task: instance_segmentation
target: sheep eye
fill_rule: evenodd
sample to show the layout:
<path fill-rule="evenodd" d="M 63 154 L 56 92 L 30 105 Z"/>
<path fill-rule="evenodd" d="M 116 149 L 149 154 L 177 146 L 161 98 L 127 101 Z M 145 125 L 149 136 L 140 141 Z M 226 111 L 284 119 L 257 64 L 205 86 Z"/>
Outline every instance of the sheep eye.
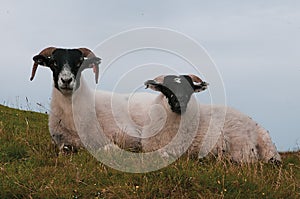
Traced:
<path fill-rule="evenodd" d="M 57 65 L 56 60 L 55 62 L 54 60 L 53 64 L 56 68 Z"/>

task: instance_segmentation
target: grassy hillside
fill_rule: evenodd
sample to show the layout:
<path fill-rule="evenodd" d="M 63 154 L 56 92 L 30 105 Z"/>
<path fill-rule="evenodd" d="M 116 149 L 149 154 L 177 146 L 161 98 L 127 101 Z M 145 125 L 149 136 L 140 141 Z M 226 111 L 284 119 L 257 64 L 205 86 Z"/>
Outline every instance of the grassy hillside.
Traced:
<path fill-rule="evenodd" d="M 98 162 L 84 149 L 75 154 L 67 155 L 57 155 L 57 151 L 51 142 L 47 124 L 47 115 L 32 112 L 22 111 L 0 106 L 0 198 L 128 198 L 300 198 L 300 152 L 282 153 L 283 165 L 276 167 L 272 165 L 258 163 L 250 165 L 235 165 L 228 162 L 213 160 L 206 160 L 201 162 L 183 157 L 168 167 L 155 172 L 143 174 L 133 174 L 116 171 Z"/>

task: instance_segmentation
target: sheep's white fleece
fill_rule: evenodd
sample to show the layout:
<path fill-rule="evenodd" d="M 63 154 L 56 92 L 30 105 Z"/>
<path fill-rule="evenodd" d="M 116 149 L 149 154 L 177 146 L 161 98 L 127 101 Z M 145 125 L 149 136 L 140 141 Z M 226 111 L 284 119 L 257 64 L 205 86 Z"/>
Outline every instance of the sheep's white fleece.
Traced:
<path fill-rule="evenodd" d="M 51 104 L 51 110 L 49 118 L 49 127 L 52 138 L 58 146 L 71 145 L 77 147 L 82 146 L 82 140 L 86 144 L 96 145 L 91 147 L 95 147 L 104 146 L 108 141 L 112 141 L 123 148 L 135 148 L 139 147 L 140 139 L 133 135 L 139 136 L 142 130 L 142 137 L 147 137 L 141 141 L 144 152 L 156 150 L 166 151 L 171 153 L 182 153 L 187 149 L 188 153 L 192 155 L 196 154 L 205 155 L 209 152 L 217 155 L 221 153 L 226 154 L 235 161 L 246 162 L 261 160 L 268 162 L 271 158 L 281 161 L 280 156 L 271 140 L 269 133 L 261 127 L 249 117 L 231 108 L 219 106 L 203 105 L 199 105 L 193 97 L 189 103 L 187 112 L 182 123 L 182 116 L 172 112 L 169 107 L 164 95 L 159 95 L 147 93 L 138 93 L 132 96 L 124 94 L 114 94 L 104 91 L 99 91 L 95 92 L 88 87 L 82 77 L 80 86 L 73 95 L 65 96 L 54 87 L 53 90 Z M 203 143 L 208 128 L 214 129 L 215 124 L 211 123 L 212 116 L 218 118 L 226 110 L 225 122 L 221 132 L 215 132 L 210 140 L 216 140 L 215 136 L 220 134 L 217 139 L 216 145 L 212 146 L 211 143 Z M 178 139 L 170 146 L 166 146 L 174 137 Z M 101 132 L 109 139 L 103 139 Z M 78 130 L 81 132 L 78 137 Z"/>
<path fill-rule="evenodd" d="M 128 109 L 127 110 L 129 96 L 124 94 L 114 94 L 110 92 L 102 91 L 93 91 L 87 86 L 83 78 L 79 81 L 81 82 L 80 86 L 71 96 L 65 96 L 54 87 L 53 90 L 51 104 L 51 110 L 49 118 L 49 127 L 52 138 L 57 145 L 61 147 L 65 145 L 70 145 L 76 147 L 82 146 L 82 140 L 86 146 L 86 144 L 95 145 L 89 147 L 99 147 L 105 145 L 109 141 L 111 141 L 123 148 L 137 148 L 140 144 L 139 138 L 130 135 L 138 136 L 140 132 L 140 127 L 134 124 L 129 116 Z M 132 111 L 139 112 L 135 107 Z M 104 139 L 103 134 L 109 139 Z"/>
<path fill-rule="evenodd" d="M 161 107 L 160 110 L 164 109 L 164 111 L 150 111 L 152 115 L 144 120 L 150 122 L 148 121 L 152 120 L 150 125 L 145 125 L 142 132 L 143 136 L 146 137 L 155 133 L 157 135 L 141 140 L 142 147 L 145 152 L 148 152 L 160 149 L 168 144 L 175 137 L 184 130 L 185 136 L 195 136 L 187 151 L 190 155 L 202 157 L 208 154 L 221 155 L 219 154 L 225 155 L 237 162 L 254 162 L 260 160 L 266 162 L 273 160 L 281 161 L 280 156 L 271 140 L 269 133 L 249 117 L 234 109 L 222 106 L 196 104 L 192 99 L 189 103 L 187 112 L 190 116 L 191 121 L 185 121 L 185 127 L 179 127 L 182 116 L 172 112 L 163 94 L 161 94 L 153 101 L 152 105 Z M 199 119 L 192 118 L 196 116 L 191 110 L 197 110 L 199 114 Z M 186 140 L 188 139 L 184 137 L 180 146 L 187 145 Z M 174 151 L 168 150 L 163 152 L 163 155 L 166 151 L 167 155 L 174 154 Z M 194 133 L 188 131 L 196 129 L 195 135 Z M 173 147 L 176 151 L 178 153 L 179 148 Z M 161 127 L 162 123 L 166 124 L 162 129 Z M 222 119 L 222 115 L 226 117 Z M 215 117 L 215 121 L 211 119 Z M 220 124 L 216 124 L 216 122 L 220 122 Z"/>

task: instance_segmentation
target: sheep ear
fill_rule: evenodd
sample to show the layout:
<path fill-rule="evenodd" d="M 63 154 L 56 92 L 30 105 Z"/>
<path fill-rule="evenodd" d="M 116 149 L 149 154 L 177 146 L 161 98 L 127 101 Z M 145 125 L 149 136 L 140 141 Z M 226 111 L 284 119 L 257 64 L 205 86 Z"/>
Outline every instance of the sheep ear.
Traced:
<path fill-rule="evenodd" d="M 194 92 L 200 92 L 206 90 L 209 84 L 208 83 L 203 81 L 202 79 L 195 75 L 191 74 L 188 74 L 190 75 L 186 75 L 190 77 L 193 83 Z"/>
<path fill-rule="evenodd" d="M 84 60 L 82 64 L 83 67 L 86 68 L 94 68 L 95 64 L 97 66 L 101 63 L 101 59 L 97 57 L 93 57 L 85 59 Z"/>
<path fill-rule="evenodd" d="M 155 91 L 160 91 L 161 89 L 161 84 L 157 82 L 154 80 L 149 80 L 147 81 L 143 84 L 147 87 L 145 89 L 149 88 Z"/>
<path fill-rule="evenodd" d="M 200 92 L 206 90 L 209 84 L 208 83 L 203 81 L 204 82 L 202 82 L 199 84 L 194 84 L 193 88 L 194 86 L 194 92 Z"/>
<path fill-rule="evenodd" d="M 47 57 L 43 55 L 37 55 L 33 57 L 33 60 L 36 64 L 44 66 L 48 66 L 49 68 L 49 60 L 51 60 Z"/>
<path fill-rule="evenodd" d="M 92 64 L 99 65 L 101 62 L 101 58 L 97 57 L 90 57 L 92 58 L 88 58 L 84 60 L 84 64 L 88 67 Z"/>
<path fill-rule="evenodd" d="M 93 72 L 95 73 L 95 79 L 96 83 L 98 83 L 99 75 L 99 65 L 101 62 L 101 58 L 97 57 L 92 57 L 85 59 L 82 65 L 83 65 L 83 68 L 93 68 Z"/>

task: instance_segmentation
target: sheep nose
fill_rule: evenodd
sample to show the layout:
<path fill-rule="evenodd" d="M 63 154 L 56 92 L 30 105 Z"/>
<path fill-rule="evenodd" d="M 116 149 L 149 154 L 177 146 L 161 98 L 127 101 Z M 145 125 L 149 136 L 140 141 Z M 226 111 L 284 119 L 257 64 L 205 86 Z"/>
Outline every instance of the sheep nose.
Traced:
<path fill-rule="evenodd" d="M 65 84 L 70 84 L 72 82 L 73 78 L 61 78 L 62 83 Z"/>

